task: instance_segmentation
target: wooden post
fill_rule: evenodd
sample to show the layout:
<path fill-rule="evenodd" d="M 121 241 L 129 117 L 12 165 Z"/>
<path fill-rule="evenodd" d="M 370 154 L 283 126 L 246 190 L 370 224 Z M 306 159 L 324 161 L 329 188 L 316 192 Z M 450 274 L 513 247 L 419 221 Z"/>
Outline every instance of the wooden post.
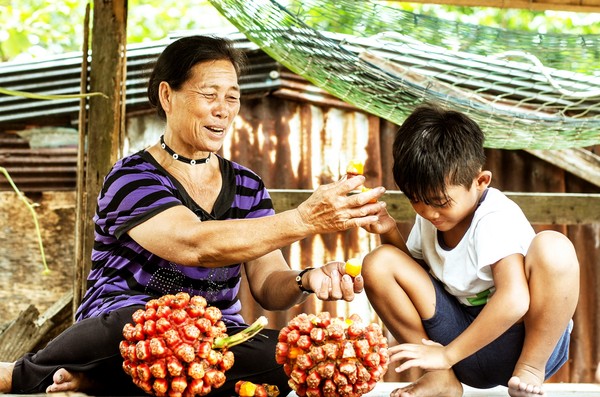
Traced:
<path fill-rule="evenodd" d="M 94 232 L 93 218 L 96 207 L 96 202 L 104 177 L 116 160 L 120 157 L 125 127 L 125 97 L 127 0 L 94 0 L 92 39 L 92 53 L 90 77 L 90 91 L 103 93 L 109 97 L 90 97 L 87 125 L 86 161 L 84 171 L 84 180 L 85 186 L 82 190 L 83 194 L 80 229 L 75 232 L 81 244 L 81 253 L 76 255 L 75 279 L 73 305 L 78 306 L 86 289 L 86 279 L 90 269 Z"/>

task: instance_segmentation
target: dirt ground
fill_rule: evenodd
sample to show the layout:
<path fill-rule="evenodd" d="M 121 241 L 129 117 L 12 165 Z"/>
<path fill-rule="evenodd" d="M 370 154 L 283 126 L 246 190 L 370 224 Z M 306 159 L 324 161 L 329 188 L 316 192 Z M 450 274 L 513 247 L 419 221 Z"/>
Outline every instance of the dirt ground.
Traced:
<path fill-rule="evenodd" d="M 58 298 L 73 287 L 75 199 L 75 192 L 51 192 L 27 197 L 33 202 L 39 204 L 35 209 L 41 229 L 43 246 L 50 273 L 44 274 L 38 239 L 32 214 L 27 207 L 14 192 L 0 192 L 0 275 L 0 326 L 16 317 L 31 304 L 35 305 L 41 313 L 58 300 Z"/>

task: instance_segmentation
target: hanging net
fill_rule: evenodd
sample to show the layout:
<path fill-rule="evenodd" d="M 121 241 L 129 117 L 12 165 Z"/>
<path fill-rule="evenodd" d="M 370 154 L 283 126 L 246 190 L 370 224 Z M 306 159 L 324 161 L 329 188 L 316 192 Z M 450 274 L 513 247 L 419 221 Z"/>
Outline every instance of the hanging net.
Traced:
<path fill-rule="evenodd" d="M 486 147 L 509 149 L 560 149 L 600 144 L 600 35 L 541 34 L 512 31 L 467 24 L 419 15 L 366 0 L 306 0 L 288 8 L 274 0 L 210 0 L 213 5 L 250 40 L 282 65 L 339 98 L 367 112 L 400 125 L 417 105 L 426 102 L 436 102 L 470 115 L 486 133 Z"/>

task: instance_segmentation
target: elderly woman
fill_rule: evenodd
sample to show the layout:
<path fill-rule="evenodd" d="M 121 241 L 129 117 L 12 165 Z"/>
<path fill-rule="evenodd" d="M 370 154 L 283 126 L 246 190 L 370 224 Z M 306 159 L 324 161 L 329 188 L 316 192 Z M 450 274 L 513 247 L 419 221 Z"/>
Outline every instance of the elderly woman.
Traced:
<path fill-rule="evenodd" d="M 345 274 L 342 262 L 332 262 L 308 271 L 291 270 L 279 249 L 312 234 L 340 231 L 375 223 L 383 202 L 372 203 L 385 192 L 381 187 L 360 194 L 348 195 L 365 181 L 363 177 L 345 179 L 320 187 L 296 209 L 276 214 L 263 182 L 254 172 L 217 154 L 240 108 L 240 88 L 238 82 L 243 56 L 225 39 L 200 36 L 181 38 L 168 46 L 158 59 L 149 81 L 148 97 L 166 123 L 164 133 L 156 144 L 117 162 L 107 176 L 98 199 L 92 267 L 88 279 L 88 289 L 77 312 L 77 322 L 38 353 L 27 355 L 16 362 L 0 364 L 0 393 L 33 393 L 81 390 L 89 393 L 118 395 L 143 394 L 123 371 L 119 348 L 124 324 L 131 322 L 133 312 L 153 298 L 182 291 L 205 297 L 209 304 L 221 309 L 229 335 L 246 326 L 240 314 L 241 302 L 237 299 L 243 265 L 252 295 L 266 310 L 284 310 L 301 302 L 313 291 L 319 299 L 351 301 L 363 288 L 362 277 L 352 278 Z M 284 396 L 289 390 L 283 368 L 274 361 L 277 330 L 264 330 L 265 338 L 257 338 L 233 348 L 236 363 L 227 373 L 227 382 L 213 394 L 232 395 L 235 382 L 240 379 L 277 385 Z"/>

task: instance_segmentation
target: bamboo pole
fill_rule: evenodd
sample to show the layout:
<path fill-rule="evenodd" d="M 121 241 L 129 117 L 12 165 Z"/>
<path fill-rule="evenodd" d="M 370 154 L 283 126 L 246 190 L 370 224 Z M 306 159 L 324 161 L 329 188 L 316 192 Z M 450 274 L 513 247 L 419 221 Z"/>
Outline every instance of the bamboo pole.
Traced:
<path fill-rule="evenodd" d="M 75 236 L 74 283 L 73 294 L 73 318 L 78 304 L 81 300 L 82 296 L 82 292 L 80 287 L 83 275 L 81 273 L 85 267 L 84 263 L 83 234 L 83 217 L 86 212 L 85 204 L 87 200 L 85 185 L 85 158 L 87 131 L 87 98 L 83 97 L 80 100 L 80 105 L 78 125 L 77 181 L 76 179 Z M 89 2 L 86 6 L 83 28 L 82 64 L 80 86 L 80 93 L 83 94 L 87 93 L 89 44 L 90 5 Z"/>

